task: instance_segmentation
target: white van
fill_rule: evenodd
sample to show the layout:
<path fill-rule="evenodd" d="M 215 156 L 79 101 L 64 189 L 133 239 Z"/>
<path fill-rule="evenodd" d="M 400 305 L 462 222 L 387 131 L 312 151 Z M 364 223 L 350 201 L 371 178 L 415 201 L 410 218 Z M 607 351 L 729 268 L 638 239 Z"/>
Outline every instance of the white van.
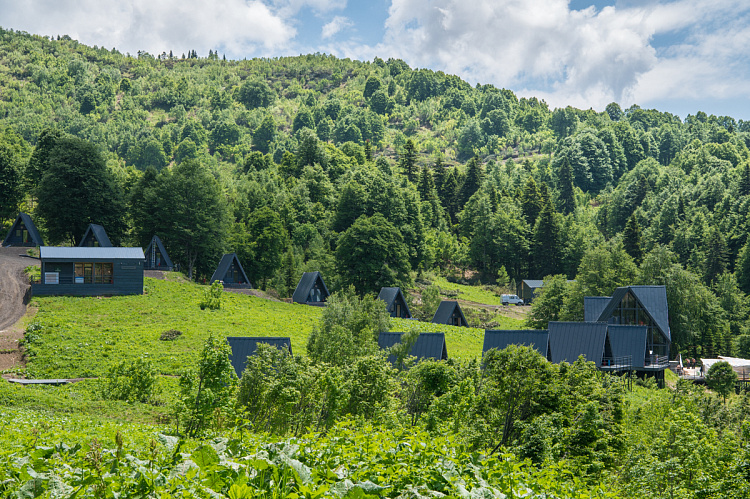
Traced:
<path fill-rule="evenodd" d="M 524 305 L 524 301 L 515 294 L 501 294 L 501 300 L 503 305 L 515 304 L 516 306 Z"/>

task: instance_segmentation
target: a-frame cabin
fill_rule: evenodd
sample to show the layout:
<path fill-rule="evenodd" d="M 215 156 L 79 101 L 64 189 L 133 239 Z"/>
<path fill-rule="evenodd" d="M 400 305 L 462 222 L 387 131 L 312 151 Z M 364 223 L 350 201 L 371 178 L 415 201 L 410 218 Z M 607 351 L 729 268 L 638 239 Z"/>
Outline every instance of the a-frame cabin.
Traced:
<path fill-rule="evenodd" d="M 291 339 L 288 337 L 226 337 L 232 351 L 230 360 L 238 378 L 241 378 L 246 366 L 247 360 L 249 356 L 255 355 L 259 343 L 264 343 L 282 350 L 288 351 L 289 355 L 292 355 Z"/>
<path fill-rule="evenodd" d="M 324 306 L 326 301 L 330 294 L 319 271 L 312 272 L 304 272 L 293 294 L 292 299 L 294 303 L 298 303 L 317 306 Z"/>
<path fill-rule="evenodd" d="M 491 349 L 503 350 L 510 345 L 528 346 L 533 348 L 548 360 L 551 360 L 549 344 L 549 330 L 485 330 L 483 349 L 483 355 Z"/>
<path fill-rule="evenodd" d="M 210 279 L 210 283 L 221 280 L 224 287 L 231 288 L 253 288 L 235 252 L 223 255 L 216 270 Z"/>
<path fill-rule="evenodd" d="M 108 237 L 104 228 L 101 225 L 90 223 L 78 247 L 113 247 L 113 245 Z"/>
<path fill-rule="evenodd" d="M 174 267 L 160 238 L 156 235 L 154 235 L 144 253 L 146 258 L 145 270 L 156 270 L 171 271 Z"/>
<path fill-rule="evenodd" d="M 412 317 L 408 305 L 402 292 L 399 287 L 382 287 L 377 299 L 383 300 L 386 304 L 386 308 L 392 318 L 393 317 L 408 319 Z"/>
<path fill-rule="evenodd" d="M 431 323 L 468 327 L 468 323 L 464 315 L 458 302 L 454 300 L 443 300 L 440 304 L 432 319 Z"/>
<path fill-rule="evenodd" d="M 426 359 L 439 360 L 448 360 L 447 349 L 444 333 L 420 333 L 417 339 L 409 351 L 409 356 L 417 357 L 420 360 Z M 389 348 L 401 342 L 404 333 L 400 332 L 380 332 L 378 339 L 378 346 L 382 349 Z M 393 365 L 396 361 L 395 356 L 390 355 L 389 360 Z"/>
<path fill-rule="evenodd" d="M 31 218 L 27 213 L 20 212 L 4 240 L 2 246 L 22 246 L 27 247 L 44 246 L 43 240 Z"/>

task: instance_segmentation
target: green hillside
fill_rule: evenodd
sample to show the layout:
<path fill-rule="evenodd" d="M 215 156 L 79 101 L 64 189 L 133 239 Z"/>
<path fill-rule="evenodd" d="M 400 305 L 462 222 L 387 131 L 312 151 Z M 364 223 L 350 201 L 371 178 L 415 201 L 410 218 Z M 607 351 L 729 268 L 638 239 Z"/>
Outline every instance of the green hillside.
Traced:
<path fill-rule="evenodd" d="M 190 283 L 146 278 L 145 293 L 141 296 L 107 297 L 34 297 L 31 306 L 39 308 L 32 322 L 39 326 L 32 336 L 27 336 L 27 373 L 35 378 L 71 378 L 104 376 L 113 365 L 143 356 L 153 362 L 161 374 L 176 375 L 185 369 L 195 365 L 204 342 L 209 335 L 225 336 L 287 336 L 291 338 L 293 353 L 305 356 L 308 335 L 320 319 L 322 308 L 287 303 L 230 292 L 223 292 L 222 305 L 219 310 L 200 310 L 199 305 L 206 287 Z M 484 330 L 443 326 L 423 322 L 392 319 L 391 331 L 445 332 L 450 357 L 467 359 L 481 357 Z M 160 340 L 161 333 L 174 329 L 182 333 L 177 339 L 169 341 Z M 521 327 L 521 322 L 508 319 L 508 328 Z"/>

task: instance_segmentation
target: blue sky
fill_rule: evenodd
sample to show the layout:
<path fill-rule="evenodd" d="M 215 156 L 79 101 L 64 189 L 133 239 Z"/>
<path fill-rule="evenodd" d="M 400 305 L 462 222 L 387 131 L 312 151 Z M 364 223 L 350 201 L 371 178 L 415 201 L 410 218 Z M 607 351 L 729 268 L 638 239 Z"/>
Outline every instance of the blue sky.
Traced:
<path fill-rule="evenodd" d="M 471 83 L 489 83 L 512 90 L 519 96 L 544 98 L 552 108 L 568 106 L 601 110 L 613 100 L 625 108 L 635 104 L 684 116 L 700 111 L 750 120 L 750 21 L 750 3 L 745 0 L 619 0 L 610 1 L 566 0 L 224 0 L 214 3 L 191 0 L 0 0 L 0 26 L 51 36 L 65 33 L 82 42 L 133 53 L 143 49 L 153 54 L 172 51 L 179 55 L 192 49 L 205 56 L 210 48 L 235 59 L 321 52 L 363 60 L 401 58 L 412 66 L 457 74 Z"/>

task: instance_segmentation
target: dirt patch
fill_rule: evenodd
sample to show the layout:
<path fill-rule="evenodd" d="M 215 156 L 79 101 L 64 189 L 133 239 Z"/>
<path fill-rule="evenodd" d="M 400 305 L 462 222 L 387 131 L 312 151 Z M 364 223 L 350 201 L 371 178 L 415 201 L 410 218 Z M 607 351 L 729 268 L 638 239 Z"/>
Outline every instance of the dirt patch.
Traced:
<path fill-rule="evenodd" d="M 0 249 L 0 370 L 23 366 L 22 352 L 19 348 L 19 340 L 23 338 L 23 329 L 18 322 L 26 312 L 28 302 L 31 296 L 29 283 L 24 271 L 27 266 L 39 265 L 39 261 L 28 257 L 25 252 L 26 248 L 16 247 L 8 247 Z"/>
<path fill-rule="evenodd" d="M 254 289 L 230 288 L 224 288 L 224 291 L 233 293 L 242 294 L 253 296 L 269 300 L 278 302 L 283 301 L 268 294 L 260 290 Z"/>
<path fill-rule="evenodd" d="M 150 270 L 145 270 L 144 273 L 144 277 L 147 277 L 162 280 L 166 280 L 166 279 L 164 271 Z"/>

